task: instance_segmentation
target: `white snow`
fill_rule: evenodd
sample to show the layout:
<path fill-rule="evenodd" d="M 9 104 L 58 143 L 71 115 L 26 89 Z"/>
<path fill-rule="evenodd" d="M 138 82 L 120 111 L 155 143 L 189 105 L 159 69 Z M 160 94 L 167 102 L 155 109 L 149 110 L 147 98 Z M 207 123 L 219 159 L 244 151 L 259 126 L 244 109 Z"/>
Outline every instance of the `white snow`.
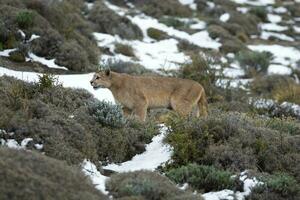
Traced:
<path fill-rule="evenodd" d="M 38 150 L 44 149 L 43 148 L 43 144 L 37 144 L 39 143 L 35 144 L 34 143 L 34 147 Z"/>
<path fill-rule="evenodd" d="M 94 90 L 90 84 L 90 80 L 91 80 L 93 76 L 93 72 L 88 74 L 82 74 L 62 75 L 57 75 L 59 83 L 60 82 L 65 87 L 80 88 L 88 90 L 88 91 L 94 95 L 97 99 L 107 101 L 114 103 L 115 102 L 112 93 L 107 89 L 102 89 Z M 21 80 L 29 82 L 34 82 L 38 81 L 38 75 L 43 75 L 38 73 L 32 72 L 23 72 L 0 67 L 0 76 L 6 75 L 8 76 L 12 76 Z"/>
<path fill-rule="evenodd" d="M 21 146 L 22 148 L 26 148 L 27 144 L 31 141 L 33 141 L 33 139 L 31 138 L 26 138 L 21 141 Z"/>
<path fill-rule="evenodd" d="M 87 160 L 84 160 L 82 164 L 82 170 L 86 175 L 90 177 L 93 183 L 97 189 L 101 191 L 105 194 L 108 194 L 108 191 L 105 190 L 105 181 L 109 178 L 105 176 L 104 176 L 99 172 L 94 164 Z"/>
<path fill-rule="evenodd" d="M 226 22 L 230 19 L 230 14 L 229 13 L 225 13 L 221 15 L 219 19 L 221 20 L 219 21 Z"/>
<path fill-rule="evenodd" d="M 40 36 L 35 34 L 32 34 L 30 39 L 27 41 L 30 42 L 38 38 L 40 38 Z"/>
<path fill-rule="evenodd" d="M 17 141 L 13 139 L 7 139 L 6 143 L 3 145 L 6 145 L 8 148 L 19 149 L 21 148 Z"/>
<path fill-rule="evenodd" d="M 239 179 L 242 181 L 243 181 L 244 185 L 243 188 L 244 192 L 235 192 L 231 190 L 227 189 L 221 190 L 221 191 L 205 193 L 202 195 L 205 200 L 244 200 L 246 196 L 248 196 L 250 193 L 252 188 L 256 186 L 256 185 L 263 184 L 263 183 L 258 181 L 255 177 L 253 178 L 248 178 L 247 173 L 247 171 L 243 171 L 245 172 L 242 172 Z"/>
<path fill-rule="evenodd" d="M 121 165 L 114 164 L 110 164 L 102 168 L 112 170 L 114 171 L 119 172 L 126 172 L 140 170 L 149 170 L 154 171 L 157 167 L 171 159 L 172 150 L 170 146 L 166 144 L 162 143 L 164 138 L 167 133 L 167 128 L 164 126 L 162 126 L 160 131 L 161 133 L 153 138 L 151 143 L 147 145 L 146 146 L 146 151 L 133 157 L 132 160 L 119 164 Z"/>
<path fill-rule="evenodd" d="M 284 7 L 276 7 L 278 8 L 274 8 L 273 10 L 275 13 L 282 14 L 287 12 L 288 10 Z"/>
<path fill-rule="evenodd" d="M 276 3 L 275 2 L 275 0 L 230 0 L 233 1 L 236 3 L 241 4 L 246 4 L 256 6 L 264 6 L 272 4 Z"/>
<path fill-rule="evenodd" d="M 223 71 L 223 73 L 225 77 L 236 78 L 240 77 L 244 75 L 245 75 L 245 74 L 244 70 L 240 68 L 240 66 L 236 63 L 232 63 L 230 66 L 230 68 L 225 68 Z"/>
<path fill-rule="evenodd" d="M 300 57 L 300 51 L 293 47 L 289 47 L 278 45 L 266 45 L 260 44 L 262 45 L 248 45 L 248 46 L 251 50 L 258 51 L 263 52 L 261 51 L 266 51 L 271 52 L 274 56 L 273 62 L 276 63 L 278 63 L 286 66 L 288 65 L 292 65 L 292 67 L 296 67 L 296 64 Z"/>
<path fill-rule="evenodd" d="M 268 40 L 271 38 L 269 37 L 274 37 L 278 39 L 286 41 L 291 41 L 289 42 L 295 41 L 294 38 L 291 37 L 281 33 L 277 33 L 265 31 L 262 31 L 261 36 L 260 34 L 261 39 Z"/>
<path fill-rule="evenodd" d="M 194 4 L 194 0 L 179 0 L 179 1 L 182 5 L 186 5 L 190 7 L 192 10 L 196 10 L 197 7 L 195 3 Z"/>
<path fill-rule="evenodd" d="M 272 64 L 268 67 L 268 74 L 274 74 L 289 75 L 292 73 L 292 69 L 288 67 L 282 65 Z"/>
<path fill-rule="evenodd" d="M 18 49 L 15 48 L 13 49 L 6 49 L 2 51 L 0 51 L 0 56 L 9 57 L 9 53 L 14 51 Z"/>
<path fill-rule="evenodd" d="M 297 26 L 293 26 L 294 30 L 298 33 L 300 33 L 300 27 Z"/>
<path fill-rule="evenodd" d="M 190 28 L 193 29 L 201 29 L 199 30 L 206 28 L 206 23 L 203 21 L 197 20 L 196 23 L 190 25 Z"/>
<path fill-rule="evenodd" d="M 152 171 L 162 164 L 170 160 L 172 151 L 171 147 L 169 145 L 163 144 L 163 140 L 167 132 L 167 128 L 163 125 L 161 125 L 160 134 L 154 137 L 153 138 L 151 143 L 146 146 L 146 151 L 133 157 L 132 160 L 119 164 L 121 165 L 110 164 L 102 168 L 112 170 L 118 172 L 126 172 L 140 170 L 150 170 Z M 86 175 L 87 175 L 91 178 L 97 189 L 101 190 L 105 194 L 109 193 L 105 189 L 105 181 L 109 179 L 109 177 L 104 176 L 99 172 L 94 164 L 87 160 L 82 163 L 82 169 Z"/>
<path fill-rule="evenodd" d="M 277 23 L 281 22 L 282 18 L 280 15 L 277 15 L 268 13 L 267 16 L 268 20 L 272 23 Z"/>
<path fill-rule="evenodd" d="M 216 6 L 214 2 L 207 1 L 206 3 L 208 7 L 212 9 L 216 7 L 214 6 Z"/>
<path fill-rule="evenodd" d="M 237 11 L 242 12 L 240 13 L 246 14 L 249 10 L 249 8 L 245 7 L 237 7 Z"/>
<path fill-rule="evenodd" d="M 29 54 L 29 58 L 33 61 L 38 62 L 42 64 L 48 66 L 46 67 L 60 69 L 69 70 L 65 67 L 59 66 L 56 64 L 55 63 L 55 59 L 49 59 L 49 60 L 42 57 L 40 57 L 31 52 Z"/>
<path fill-rule="evenodd" d="M 288 27 L 286 26 L 281 26 L 277 24 L 271 23 L 264 23 L 260 25 L 263 30 L 270 31 L 275 31 L 279 32 L 283 31 L 288 30 Z"/>

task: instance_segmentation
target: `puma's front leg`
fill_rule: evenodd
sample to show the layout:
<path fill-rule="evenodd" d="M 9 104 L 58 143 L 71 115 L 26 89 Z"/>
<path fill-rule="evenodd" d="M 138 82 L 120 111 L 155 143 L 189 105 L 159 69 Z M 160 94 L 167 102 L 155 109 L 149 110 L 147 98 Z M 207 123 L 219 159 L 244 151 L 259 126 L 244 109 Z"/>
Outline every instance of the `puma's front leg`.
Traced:
<path fill-rule="evenodd" d="M 134 114 L 137 116 L 139 120 L 144 121 L 145 121 L 147 112 L 148 105 L 146 101 L 141 101 L 143 102 L 138 102 L 140 103 L 136 104 L 133 110 Z"/>

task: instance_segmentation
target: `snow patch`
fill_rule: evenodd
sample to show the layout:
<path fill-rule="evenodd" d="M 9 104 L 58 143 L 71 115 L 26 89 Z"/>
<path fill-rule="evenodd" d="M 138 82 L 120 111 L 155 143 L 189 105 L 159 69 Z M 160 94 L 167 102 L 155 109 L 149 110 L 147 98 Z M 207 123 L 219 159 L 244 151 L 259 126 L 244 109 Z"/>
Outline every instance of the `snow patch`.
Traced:
<path fill-rule="evenodd" d="M 268 20 L 272 23 L 278 23 L 282 21 L 282 17 L 278 15 L 268 13 L 267 16 Z"/>
<path fill-rule="evenodd" d="M 260 25 L 263 30 L 270 31 L 275 31 L 279 32 L 283 31 L 288 30 L 288 27 L 286 26 L 281 26 L 277 24 L 271 23 L 265 23 Z"/>
<path fill-rule="evenodd" d="M 99 172 L 94 164 L 87 160 L 84 160 L 82 164 L 82 171 L 88 176 L 89 176 L 96 188 L 105 194 L 108 194 L 108 191 L 105 190 L 105 181 L 109 178 L 103 175 Z"/>
<path fill-rule="evenodd" d="M 238 4 L 246 4 L 256 6 L 264 6 L 272 4 L 276 3 L 275 2 L 275 0 L 230 0 Z"/>
<path fill-rule="evenodd" d="M 166 144 L 163 143 L 163 139 L 164 139 L 167 133 L 167 127 L 166 127 L 162 125 L 160 130 L 160 134 L 154 137 L 153 138 L 151 143 L 147 145 L 146 146 L 146 151 L 133 157 L 132 160 L 119 164 L 121 165 L 114 164 L 110 164 L 102 168 L 112 170 L 114 171 L 119 172 L 126 172 L 140 170 L 149 170 L 154 171 L 157 167 L 171 159 L 172 150 L 170 146 Z"/>
<path fill-rule="evenodd" d="M 42 57 L 40 57 L 31 52 L 29 54 L 29 58 L 33 61 L 38 62 L 44 65 L 45 65 L 50 68 L 58 69 L 69 70 L 65 67 L 59 66 L 56 64 L 55 63 L 55 59 L 49 59 L 49 60 Z"/>
<path fill-rule="evenodd" d="M 284 34 L 271 32 L 266 31 L 262 31 L 261 36 L 260 35 L 261 39 L 268 40 L 269 40 L 270 37 L 274 37 L 281 40 L 293 42 L 294 40 L 295 42 L 294 38 L 291 37 Z"/>
<path fill-rule="evenodd" d="M 225 13 L 221 15 L 219 19 L 221 20 L 219 21 L 226 22 L 230 19 L 230 14 L 229 13 Z"/>
<path fill-rule="evenodd" d="M 275 64 L 271 64 L 268 68 L 268 74 L 275 74 L 286 75 L 290 75 L 292 73 L 292 69 L 288 67 L 281 65 Z"/>

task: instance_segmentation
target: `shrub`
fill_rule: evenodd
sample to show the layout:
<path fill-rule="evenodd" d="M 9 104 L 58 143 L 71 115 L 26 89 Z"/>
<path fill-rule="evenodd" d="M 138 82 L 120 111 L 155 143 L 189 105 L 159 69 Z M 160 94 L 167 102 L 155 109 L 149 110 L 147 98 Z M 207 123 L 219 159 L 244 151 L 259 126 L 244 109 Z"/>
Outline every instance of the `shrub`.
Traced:
<path fill-rule="evenodd" d="M 167 34 L 164 32 L 158 29 L 154 28 L 148 28 L 147 31 L 147 35 L 151 38 L 157 40 L 162 40 L 167 38 Z"/>
<path fill-rule="evenodd" d="M 16 19 L 16 21 L 20 28 L 25 28 L 23 29 L 31 27 L 34 23 L 34 16 L 35 16 L 33 12 L 25 10 L 26 11 L 21 11 L 17 14 Z"/>
<path fill-rule="evenodd" d="M 255 115 L 250 117 L 244 114 L 240 114 L 236 112 L 223 112 L 212 110 L 207 118 L 193 119 L 186 120 L 176 117 L 170 117 L 166 125 L 171 127 L 170 132 L 167 136 L 165 141 L 170 144 L 173 148 L 172 162 L 169 167 L 176 167 L 193 163 L 204 165 L 212 165 L 222 169 L 230 169 L 236 171 L 247 169 L 251 169 L 264 171 L 272 173 L 279 170 L 295 176 L 298 180 L 299 176 L 297 172 L 295 162 L 300 159 L 298 151 L 295 144 L 299 144 L 298 138 L 299 127 L 288 122 L 280 127 L 280 123 L 284 123 L 284 121 L 277 122 L 273 122 L 268 119 Z M 295 143 L 291 142 L 294 138 Z"/>
<path fill-rule="evenodd" d="M 239 53 L 237 52 L 248 50 L 247 46 L 242 42 L 238 39 L 234 37 L 233 37 L 229 39 L 227 38 L 221 38 L 222 47 L 221 45 L 220 50 L 220 51 L 226 54 L 229 53 Z"/>
<path fill-rule="evenodd" d="M 255 6 L 257 7 L 253 7 L 250 9 L 250 13 L 255 15 L 260 18 L 263 22 L 266 22 L 267 20 L 267 9 L 266 11 L 265 7 L 261 6 Z"/>
<path fill-rule="evenodd" d="M 91 199 L 109 199 L 95 188 L 89 179 L 77 169 L 69 166 L 62 162 L 37 153 L 20 150 L 14 150 L 0 147 L 0 154 L 1 158 L 0 165 L 1 169 L 0 174 L 1 178 L 0 183 L 0 199 L 10 199 L 14 200 L 19 199 L 63 199 L 82 199 L 86 198 Z"/>
<path fill-rule="evenodd" d="M 231 34 L 225 29 L 221 26 L 217 25 L 210 25 L 207 30 L 208 30 L 210 37 L 214 38 L 212 39 L 221 38 L 230 38 L 231 36 Z"/>
<path fill-rule="evenodd" d="M 43 75 L 38 75 L 38 79 L 39 79 L 37 83 L 38 90 L 42 92 L 47 89 L 52 88 L 58 85 L 59 83 L 58 84 L 58 79 L 55 75 L 49 74 L 41 74 Z"/>
<path fill-rule="evenodd" d="M 250 86 L 252 92 L 257 95 L 263 95 L 266 97 L 271 97 L 271 94 L 273 90 L 281 85 L 288 85 L 296 82 L 291 78 L 292 77 L 281 75 L 266 75 L 264 76 L 259 76 L 255 77 L 253 81 Z"/>
<path fill-rule="evenodd" d="M 182 78 L 191 79 L 200 83 L 204 88 L 209 101 L 213 101 L 213 100 L 218 98 L 216 85 L 219 78 L 221 78 L 222 74 L 222 69 L 217 69 L 211 66 L 216 62 L 213 57 L 210 57 L 206 55 L 194 54 L 191 57 L 192 62 L 191 63 L 187 63 L 180 67 L 178 74 L 174 74 L 180 78 Z"/>
<path fill-rule="evenodd" d="M 131 62 L 127 62 L 120 60 L 113 60 L 111 59 L 106 62 L 103 67 L 105 68 L 107 65 L 107 68 L 109 68 L 113 71 L 120 73 L 135 74 L 135 75 L 150 74 L 154 74 L 156 73 L 152 71 L 148 69 L 147 69 L 141 65 L 136 63 Z"/>
<path fill-rule="evenodd" d="M 104 102 L 103 100 L 102 102 L 98 101 L 100 102 L 95 102 L 95 103 L 89 106 L 90 112 L 90 113 L 99 123 L 113 127 L 122 127 L 125 123 L 126 121 L 124 117 L 123 118 L 122 110 L 120 105 L 114 105 L 108 102 Z"/>
<path fill-rule="evenodd" d="M 115 51 L 116 53 L 120 53 L 126 56 L 133 57 L 135 57 L 134 51 L 132 47 L 130 45 L 126 44 L 117 43 L 115 46 Z"/>
<path fill-rule="evenodd" d="M 267 72 L 272 56 L 269 52 L 264 52 L 246 51 L 242 51 L 238 53 L 236 58 L 240 64 L 243 69 L 244 69 L 246 74 L 251 77 L 256 75 L 257 74 L 264 74 Z"/>
<path fill-rule="evenodd" d="M 148 15 L 158 18 L 166 15 L 168 16 L 185 17 L 189 17 L 191 16 L 191 12 L 189 8 L 185 6 L 184 6 L 177 1 L 169 0 L 162 1 L 158 0 L 142 1 L 136 0 L 131 1 L 143 10 L 142 11 Z"/>
<path fill-rule="evenodd" d="M 177 168 L 172 169 L 166 172 L 166 176 L 176 183 L 178 183 L 182 184 L 187 183 L 193 187 L 194 188 L 200 190 L 204 190 L 205 192 L 222 190 L 223 189 L 234 189 L 235 182 L 234 178 L 230 177 L 233 175 L 230 172 L 226 171 L 218 170 L 215 168 L 211 166 L 207 166 L 194 164 L 188 164 L 188 165 Z"/>
<path fill-rule="evenodd" d="M 283 85 L 279 85 L 273 89 L 272 94 L 273 99 L 274 99 L 281 103 L 286 101 L 298 104 L 300 104 L 300 85 L 296 83 L 290 82 L 287 84 Z"/>
<path fill-rule="evenodd" d="M 143 36 L 142 32 L 138 26 L 134 24 L 128 19 L 126 17 L 122 17 L 117 14 L 112 10 L 107 7 L 103 2 L 99 1 L 97 1 L 90 12 L 88 16 L 88 19 L 94 23 L 98 32 L 108 33 L 114 35 L 118 35 L 122 38 L 127 39 L 141 39 Z"/>
<path fill-rule="evenodd" d="M 277 174 L 267 176 L 267 175 L 264 176 L 260 178 L 263 183 L 255 187 L 252 192 L 248 198 L 248 199 L 252 200 L 257 199 L 268 199 L 272 196 L 272 199 L 289 199 L 293 200 L 294 199 L 296 200 L 299 196 L 300 187 L 296 180 L 292 177 L 288 175 L 281 173 L 275 173 Z"/>
<path fill-rule="evenodd" d="M 31 137 L 35 143 L 43 144 L 43 152 L 48 156 L 65 161 L 69 164 L 77 164 L 83 161 L 83 159 L 88 159 L 96 163 L 100 160 L 106 162 L 122 162 L 130 159 L 135 155 L 144 151 L 145 143 L 149 143 L 154 135 L 158 133 L 157 126 L 151 121 L 144 123 L 140 123 L 129 120 L 121 126 L 113 127 L 98 122 L 96 118 L 90 113 L 89 105 L 97 105 L 97 101 L 91 94 L 84 90 L 65 88 L 58 86 L 51 87 L 43 90 L 42 92 L 38 90 L 36 85 L 24 82 L 7 77 L 0 77 L 0 108 L 5 114 L 0 116 L 0 122 L 1 128 L 9 132 L 14 132 L 15 134 L 3 139 L 14 139 L 20 143 L 25 138 Z M 119 118 L 112 117 L 114 120 Z"/>
<path fill-rule="evenodd" d="M 184 26 L 185 24 L 185 23 L 179 20 L 174 17 L 165 17 L 165 16 L 161 18 L 160 17 L 159 22 L 164 24 L 168 26 L 174 27 L 175 28 L 179 28 Z"/>
<path fill-rule="evenodd" d="M 248 35 L 258 35 L 260 31 L 259 32 L 259 28 L 257 25 L 259 22 L 259 18 L 254 15 L 249 13 L 245 14 L 244 14 L 237 12 L 231 12 L 230 14 L 230 18 L 228 21 L 228 23 L 233 24 L 239 24 L 247 34 Z"/>
<path fill-rule="evenodd" d="M 9 54 L 9 59 L 15 62 L 25 62 L 26 59 L 25 58 L 24 54 L 21 52 L 17 50 L 18 51 L 14 51 Z"/>
<path fill-rule="evenodd" d="M 132 199 L 140 197 L 141 198 L 149 200 L 175 199 L 182 199 L 178 197 L 185 195 L 185 196 L 190 198 L 183 198 L 188 199 L 201 200 L 202 197 L 183 191 L 179 189 L 171 182 L 167 178 L 160 175 L 156 173 L 147 171 L 135 171 L 137 172 L 132 172 L 117 174 L 112 176 L 110 180 L 106 183 L 106 187 L 110 194 L 115 198 L 119 198 L 126 197 Z"/>

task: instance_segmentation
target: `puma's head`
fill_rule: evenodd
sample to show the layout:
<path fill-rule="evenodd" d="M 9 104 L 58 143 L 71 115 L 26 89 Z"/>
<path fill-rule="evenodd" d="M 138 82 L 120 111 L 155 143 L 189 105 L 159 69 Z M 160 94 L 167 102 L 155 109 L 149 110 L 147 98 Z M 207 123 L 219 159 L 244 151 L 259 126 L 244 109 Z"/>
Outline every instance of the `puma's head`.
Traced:
<path fill-rule="evenodd" d="M 104 71 L 100 71 L 95 73 L 91 81 L 90 82 L 94 89 L 103 88 L 109 88 L 111 85 L 111 74 L 110 70 L 106 70 Z"/>

